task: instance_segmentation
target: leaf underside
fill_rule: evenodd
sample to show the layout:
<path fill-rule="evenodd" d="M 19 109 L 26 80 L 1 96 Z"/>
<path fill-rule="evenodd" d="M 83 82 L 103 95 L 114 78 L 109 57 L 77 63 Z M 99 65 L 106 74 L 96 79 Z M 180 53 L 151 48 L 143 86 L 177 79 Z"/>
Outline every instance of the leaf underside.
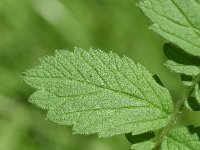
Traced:
<path fill-rule="evenodd" d="M 32 69 L 28 70 L 22 74 L 22 77 L 25 82 L 37 90 L 30 98 L 30 102 L 31 102 L 44 109 L 48 110 L 47 118 L 52 121 L 61 125 L 72 125 L 75 133 L 84 134 L 92 134 L 96 133 L 101 137 L 105 137 L 132 132 L 132 134 L 139 134 L 164 127 L 169 120 L 173 107 L 172 101 L 168 90 L 156 83 L 151 74 L 140 64 L 136 64 L 130 59 L 126 57 L 121 58 L 115 54 L 111 52 L 108 54 L 101 51 L 91 49 L 87 51 L 77 48 L 75 48 L 74 52 L 72 52 L 65 50 L 56 51 L 55 57 L 51 56 L 45 57 L 41 60 L 41 65 Z"/>

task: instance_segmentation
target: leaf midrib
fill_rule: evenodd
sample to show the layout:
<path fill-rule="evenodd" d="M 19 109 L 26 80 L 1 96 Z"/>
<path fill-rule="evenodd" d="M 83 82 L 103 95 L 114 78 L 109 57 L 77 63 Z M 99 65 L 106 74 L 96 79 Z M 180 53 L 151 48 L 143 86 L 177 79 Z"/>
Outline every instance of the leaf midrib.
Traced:
<path fill-rule="evenodd" d="M 69 80 L 82 83 L 88 83 L 86 84 L 90 85 L 100 88 L 104 90 L 108 90 L 113 92 L 116 93 L 120 93 L 124 95 L 129 96 L 127 97 L 131 99 L 135 98 L 141 100 L 146 103 L 148 102 L 148 103 L 158 109 L 162 112 L 164 111 L 167 115 L 168 113 L 164 110 L 162 109 L 158 106 L 153 104 L 148 101 L 144 101 L 146 100 L 137 96 L 133 95 L 132 94 L 121 91 L 117 91 L 113 89 L 106 87 L 105 87 L 91 83 L 92 82 L 77 80 L 76 78 L 76 80 L 72 78 L 62 77 L 50 77 L 34 76 L 30 76 L 29 74 L 28 78 L 32 78 L 47 79 L 57 79 L 66 81 L 66 79 Z M 39 89 L 41 88 L 37 88 L 35 89 Z M 58 97 L 60 97 L 59 95 Z"/>

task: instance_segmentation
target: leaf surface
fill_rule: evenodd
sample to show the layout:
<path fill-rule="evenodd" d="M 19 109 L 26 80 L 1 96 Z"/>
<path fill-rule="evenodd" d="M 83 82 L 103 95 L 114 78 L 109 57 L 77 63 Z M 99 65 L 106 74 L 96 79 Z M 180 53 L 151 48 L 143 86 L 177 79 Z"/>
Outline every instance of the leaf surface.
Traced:
<path fill-rule="evenodd" d="M 184 127 L 179 127 L 172 130 L 171 131 L 169 135 L 165 138 L 162 144 L 161 150 L 194 150 L 199 150 L 200 144 L 199 138 L 198 133 L 199 135 L 199 130 L 196 130 L 191 127 L 190 128 Z"/>
<path fill-rule="evenodd" d="M 99 50 L 90 49 L 89 51 L 82 50 L 84 49 L 75 48 L 74 53 L 67 50 L 56 51 L 55 57 L 51 56 L 45 57 L 41 60 L 41 65 L 35 68 L 28 70 L 24 73 L 22 75 L 23 80 L 29 85 L 33 87 L 37 90 L 30 98 L 30 101 L 40 107 L 48 110 L 47 118 L 52 121 L 61 125 L 72 125 L 75 133 L 88 134 L 98 133 L 99 136 L 104 137 L 131 132 L 134 134 L 139 134 L 161 128 L 166 125 L 170 117 L 173 107 L 172 101 L 168 90 L 156 83 L 151 74 L 140 64 L 136 64 L 130 59 L 126 57 L 121 58 L 115 54 L 110 52 L 109 54 L 103 52 Z"/>
<path fill-rule="evenodd" d="M 183 49 L 184 51 L 196 56 L 200 56 L 200 0 L 144 0 L 139 3 L 140 8 L 142 9 L 144 13 L 153 23 L 150 27 L 152 30 L 172 43 L 173 43 Z"/>

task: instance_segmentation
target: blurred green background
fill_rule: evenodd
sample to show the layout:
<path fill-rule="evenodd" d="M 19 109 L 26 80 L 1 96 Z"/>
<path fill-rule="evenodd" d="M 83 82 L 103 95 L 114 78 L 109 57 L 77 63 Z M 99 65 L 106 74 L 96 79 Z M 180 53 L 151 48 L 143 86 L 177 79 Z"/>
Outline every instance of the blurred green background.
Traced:
<path fill-rule="evenodd" d="M 146 66 L 152 74 L 156 73 L 161 79 L 166 87 L 170 89 L 172 95 L 176 97 L 180 92 L 180 86 L 182 90 L 182 85 L 178 76 L 169 72 L 163 65 L 165 58 L 162 49 L 164 40 L 148 29 L 150 23 L 137 6 L 137 0 L 14 0 L 0 0 L 0 150 L 116 150 L 129 149 L 131 144 L 127 141 L 123 135 L 106 139 L 98 139 L 96 135 L 88 136 L 73 135 L 70 127 L 59 126 L 45 120 L 45 112 L 28 103 L 27 99 L 33 91 L 20 80 L 20 73 L 29 68 L 39 63 L 38 59 L 46 55 L 53 55 L 55 49 L 68 49 L 72 50 L 75 46 L 87 49 L 91 47 L 96 48 L 100 48 L 105 51 L 113 51 L 121 56 L 125 55 Z"/>

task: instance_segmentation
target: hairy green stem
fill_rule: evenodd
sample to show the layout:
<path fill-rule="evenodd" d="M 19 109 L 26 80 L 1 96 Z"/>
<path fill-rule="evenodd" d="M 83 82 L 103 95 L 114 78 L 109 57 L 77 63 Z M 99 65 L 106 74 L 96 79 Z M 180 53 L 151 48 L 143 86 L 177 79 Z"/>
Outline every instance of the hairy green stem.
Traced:
<path fill-rule="evenodd" d="M 167 136 L 169 132 L 175 123 L 176 123 L 180 116 L 182 109 L 183 111 L 184 106 L 184 102 L 190 97 L 193 92 L 196 85 L 196 84 L 200 82 L 200 74 L 196 75 L 198 76 L 195 76 L 194 80 L 193 80 L 191 85 L 185 89 L 184 94 L 183 92 L 182 98 L 178 101 L 174 107 L 174 110 L 172 114 L 171 113 L 171 118 L 167 124 L 160 132 L 157 137 L 157 140 L 155 145 L 153 149 L 151 150 L 160 150 L 161 145 L 163 140 L 165 136 Z"/>

